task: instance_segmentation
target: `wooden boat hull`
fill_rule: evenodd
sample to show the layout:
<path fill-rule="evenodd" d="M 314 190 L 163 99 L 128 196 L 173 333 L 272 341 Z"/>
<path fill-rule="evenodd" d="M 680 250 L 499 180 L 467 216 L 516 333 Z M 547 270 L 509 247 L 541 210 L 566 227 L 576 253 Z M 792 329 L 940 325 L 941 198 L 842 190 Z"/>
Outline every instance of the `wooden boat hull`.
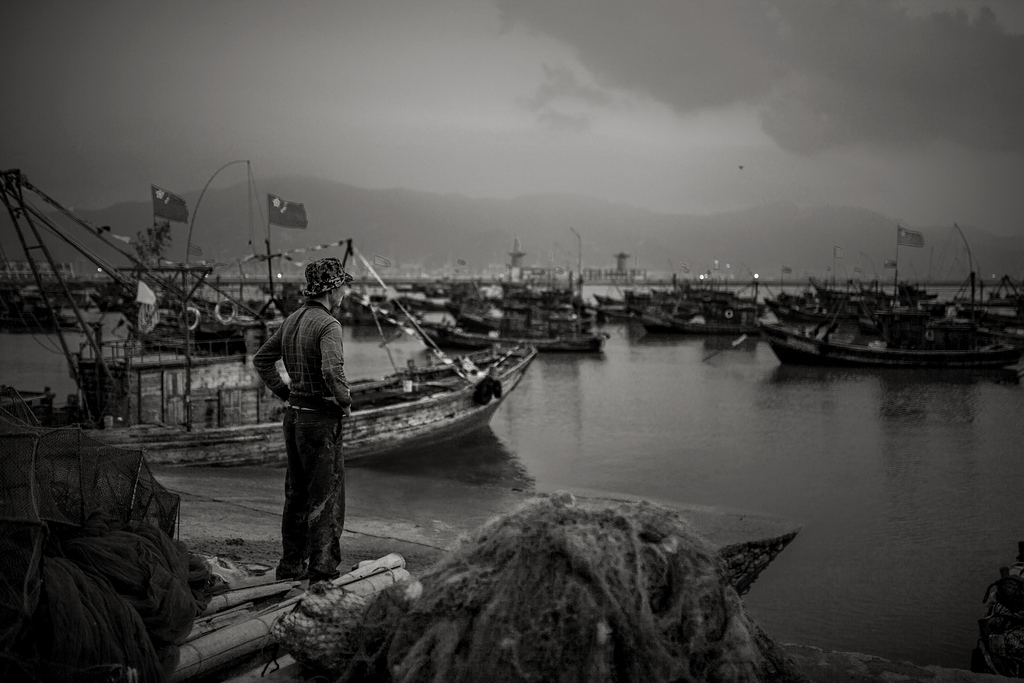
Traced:
<path fill-rule="evenodd" d="M 486 427 L 494 413 L 519 382 L 537 352 L 531 348 L 502 367 L 491 376 L 501 383 L 502 393 L 481 404 L 474 398 L 475 386 L 465 382 L 447 383 L 429 383 L 428 390 L 416 399 L 361 407 L 357 401 L 351 416 L 343 421 L 342 439 L 346 462 L 356 462 L 407 449 L 461 437 Z M 93 436 L 106 444 L 145 449 L 147 462 L 154 464 L 197 465 L 283 464 L 286 460 L 282 423 L 277 421 L 253 424 L 185 431 L 182 426 L 142 425 L 118 429 L 97 430 Z"/>
<path fill-rule="evenodd" d="M 788 364 L 870 367 L 919 368 L 998 368 L 1013 365 L 1020 361 L 1022 349 L 998 345 L 970 350 L 936 350 L 884 348 L 861 344 L 826 341 L 777 325 L 762 325 L 761 334 L 781 362 Z"/>
<path fill-rule="evenodd" d="M 540 352 L 583 353 L 601 353 L 608 335 L 601 333 L 572 336 L 563 336 L 552 338 L 537 338 L 494 336 L 487 334 L 473 333 L 454 328 L 442 326 L 430 327 L 424 326 L 425 331 L 440 346 L 451 348 L 470 349 L 483 349 L 495 344 L 509 345 L 526 344 L 534 347 Z"/>
<path fill-rule="evenodd" d="M 697 323 L 654 316 L 644 314 L 641 319 L 646 332 L 664 334 L 715 335 L 757 335 L 760 331 L 759 325 L 755 323 L 739 323 L 717 322 Z"/>

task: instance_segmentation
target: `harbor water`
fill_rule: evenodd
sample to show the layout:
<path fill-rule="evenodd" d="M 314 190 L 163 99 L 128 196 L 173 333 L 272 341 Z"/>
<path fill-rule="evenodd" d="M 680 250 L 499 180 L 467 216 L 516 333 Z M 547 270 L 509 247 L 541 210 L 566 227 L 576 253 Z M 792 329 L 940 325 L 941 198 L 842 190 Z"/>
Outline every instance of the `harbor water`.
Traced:
<path fill-rule="evenodd" d="M 1024 387 L 1001 373 L 854 370 L 781 366 L 767 345 L 752 338 L 734 346 L 734 339 L 647 335 L 639 325 L 622 322 L 602 326 L 609 336 L 603 355 L 540 355 L 492 419 L 491 429 L 469 439 L 400 455 L 369 465 L 386 482 L 389 472 L 422 477 L 427 496 L 430 480 L 452 478 L 481 484 L 541 491 L 563 489 L 622 493 L 666 503 L 696 504 L 784 517 L 803 526 L 798 536 L 760 578 L 745 599 L 753 616 L 778 640 L 925 664 L 968 669 L 986 588 L 1013 559 L 1024 536 Z M 43 335 L 0 334 L 1 382 L 29 390 L 50 386 L 60 399 L 75 389 L 55 337 Z M 412 359 L 424 363 L 429 356 L 416 340 L 402 336 L 383 348 L 376 328 L 345 329 L 347 371 L 351 378 L 380 376 Z"/>

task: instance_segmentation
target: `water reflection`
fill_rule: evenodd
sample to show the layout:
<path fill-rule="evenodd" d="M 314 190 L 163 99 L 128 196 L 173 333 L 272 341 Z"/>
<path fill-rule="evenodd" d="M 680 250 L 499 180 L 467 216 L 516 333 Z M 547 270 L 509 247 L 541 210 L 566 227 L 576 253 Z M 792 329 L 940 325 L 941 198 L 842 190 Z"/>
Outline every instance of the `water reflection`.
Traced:
<path fill-rule="evenodd" d="M 963 371 L 933 371 L 924 373 L 907 371 L 888 371 L 878 373 L 879 415 L 884 421 L 918 420 L 927 418 L 929 414 L 935 414 L 939 424 L 969 425 L 976 419 L 978 408 L 979 382 L 984 381 L 971 373 Z"/>
<path fill-rule="evenodd" d="M 362 469 L 408 476 L 438 478 L 476 484 L 486 484 L 526 490 L 534 489 L 535 481 L 519 458 L 489 428 L 472 435 L 447 441 L 434 446 L 410 449 L 358 465 Z"/>
<path fill-rule="evenodd" d="M 888 378 L 892 381 L 922 385 L 948 384 L 952 385 L 973 384 L 987 382 L 1017 384 L 1016 373 L 1011 369 L 923 369 L 861 368 L 833 366 L 795 365 L 780 364 L 773 368 L 765 377 L 765 381 L 772 383 L 830 383 L 838 381 L 872 381 L 882 378 Z"/>

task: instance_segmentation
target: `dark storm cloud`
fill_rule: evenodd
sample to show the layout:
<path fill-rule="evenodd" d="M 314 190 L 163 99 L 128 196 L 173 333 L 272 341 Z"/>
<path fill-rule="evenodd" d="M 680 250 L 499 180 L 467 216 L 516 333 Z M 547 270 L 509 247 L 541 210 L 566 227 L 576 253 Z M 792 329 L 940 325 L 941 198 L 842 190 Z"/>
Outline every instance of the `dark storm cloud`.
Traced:
<path fill-rule="evenodd" d="M 733 0 L 686 1 L 497 0 L 505 22 L 524 24 L 570 44 L 601 87 L 624 89 L 651 96 L 683 114 L 740 103 L 760 105 L 763 129 L 783 147 L 804 153 L 845 144 L 908 144 L 943 141 L 986 150 L 1024 151 L 1024 87 L 1024 36 L 1007 34 L 991 11 L 981 5 L 973 17 L 962 11 L 912 16 L 898 6 L 876 0 L 775 0 L 760 2 Z"/>

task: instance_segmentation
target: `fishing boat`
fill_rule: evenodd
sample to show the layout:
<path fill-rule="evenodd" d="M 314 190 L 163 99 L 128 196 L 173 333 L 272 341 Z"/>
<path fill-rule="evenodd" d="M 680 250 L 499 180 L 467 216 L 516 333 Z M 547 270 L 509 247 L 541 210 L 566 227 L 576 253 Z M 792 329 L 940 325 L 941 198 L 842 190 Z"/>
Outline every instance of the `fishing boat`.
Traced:
<path fill-rule="evenodd" d="M 735 292 L 722 288 L 714 288 L 711 284 L 693 286 L 690 282 L 676 289 L 675 300 L 659 305 L 650 305 L 639 315 L 646 332 L 655 333 L 712 335 L 757 335 L 759 331 L 759 319 L 763 312 L 763 306 L 757 300 L 757 281 L 754 280 L 752 296 L 743 297 L 741 291 Z"/>
<path fill-rule="evenodd" d="M 120 382 L 127 387 L 127 399 L 118 405 L 123 411 L 107 423 L 108 428 L 94 431 L 94 438 L 108 445 L 144 447 L 150 464 L 225 465 L 282 463 L 286 460 L 281 422 L 285 405 L 266 389 L 245 356 L 193 359 L 191 400 L 186 404 L 183 384 L 184 360 L 149 362 L 138 358 Z M 494 413 L 518 384 L 537 352 L 532 346 L 492 346 L 481 352 L 439 360 L 422 366 L 413 365 L 378 380 L 371 379 L 351 381 L 352 415 L 344 420 L 342 436 L 347 463 L 460 437 L 486 427 Z M 86 359 L 80 365 L 84 377 L 97 368 Z"/>
<path fill-rule="evenodd" d="M 895 309 L 876 313 L 880 324 L 880 335 L 864 336 L 854 327 L 837 325 L 795 326 L 778 323 L 761 323 L 761 335 L 781 362 L 787 364 L 908 368 L 999 368 L 1013 365 L 1019 362 L 1023 349 L 987 341 L 971 321 L 955 319 L 936 320 L 927 311 Z"/>
<path fill-rule="evenodd" d="M 718 307 L 708 307 L 700 312 L 683 315 L 649 310 L 642 314 L 641 321 L 646 331 L 650 333 L 721 335 L 757 335 L 760 329 L 759 322 L 760 309 L 756 304 L 736 302 Z"/>
<path fill-rule="evenodd" d="M 423 326 L 433 340 L 441 346 L 446 348 L 479 349 L 495 344 L 529 344 L 541 352 L 552 353 L 601 353 L 605 342 L 608 338 L 607 333 L 574 333 L 556 334 L 552 336 L 531 336 L 523 334 L 503 334 L 497 331 L 490 333 L 474 333 L 465 331 L 459 327 L 440 324 L 431 324 Z"/>
<path fill-rule="evenodd" d="M 203 353 L 192 340 L 200 321 L 194 310 L 192 293 L 209 284 L 210 267 L 176 264 L 153 267 L 135 258 L 132 269 L 107 268 L 128 300 L 128 339 L 103 340 L 100 327 L 87 324 L 76 306 L 73 313 L 87 342 L 75 353 L 58 328 L 57 333 L 71 373 L 77 382 L 82 424 L 96 440 L 108 445 L 145 448 L 151 463 L 227 464 L 284 461 L 283 403 L 270 393 L 253 368 L 251 357 L 272 331 L 272 321 L 256 315 L 242 343 L 215 353 Z M 518 383 L 537 352 L 529 345 L 489 345 L 479 353 L 453 358 L 446 355 L 423 334 L 412 315 L 396 304 L 408 318 L 401 329 L 417 336 L 433 352 L 433 360 L 422 367 L 412 363 L 383 378 L 352 382 L 352 416 L 344 420 L 343 435 L 347 460 L 357 460 L 464 435 L 487 425 L 492 415 Z M 0 194 L 25 245 L 43 243 L 35 224 L 21 219 L 28 212 L 21 198 L 24 189 L 45 197 L 16 170 L 1 175 Z M 182 343 L 153 345 L 149 338 L 158 328 L 160 306 L 169 299 L 176 312 L 164 321 L 180 327 Z M 362 255 L 354 250 L 349 239 L 323 246 L 347 246 L 341 262 L 356 256 L 384 289 L 389 289 Z M 65 209 L 64 215 L 93 235 L 103 238 Z M 63 227 L 51 221 L 46 224 L 55 234 L 63 235 Z M 271 285 L 269 303 L 282 308 Z M 390 314 L 381 311 L 380 318 L 399 324 Z M 26 246 L 26 258 L 33 259 L 33 248 Z M 92 252 L 79 248 L 87 258 L 96 258 Z"/>
<path fill-rule="evenodd" d="M 569 304 L 540 307 L 519 299 L 504 300 L 497 328 L 487 331 L 470 331 L 460 325 L 442 322 L 422 323 L 423 331 L 440 347 L 466 349 L 482 349 L 494 344 L 529 344 L 541 352 L 582 353 L 600 353 L 608 337 L 606 333 L 585 330 L 576 310 Z"/>

